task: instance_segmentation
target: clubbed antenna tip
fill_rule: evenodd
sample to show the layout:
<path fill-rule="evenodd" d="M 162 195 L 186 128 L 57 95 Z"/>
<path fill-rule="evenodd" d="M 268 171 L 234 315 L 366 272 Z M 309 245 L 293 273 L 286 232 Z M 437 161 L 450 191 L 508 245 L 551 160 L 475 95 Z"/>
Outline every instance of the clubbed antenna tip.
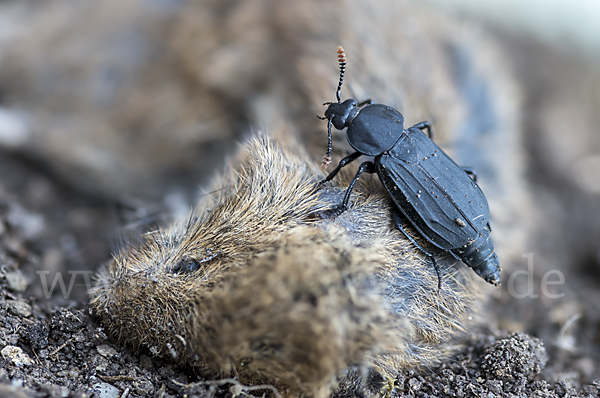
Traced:
<path fill-rule="evenodd" d="M 345 70 L 346 64 L 346 58 L 344 50 L 340 45 L 338 48 L 338 60 L 340 67 L 340 75 L 339 82 L 336 94 L 338 103 L 342 102 L 341 101 L 341 87 L 342 87 Z"/>
<path fill-rule="evenodd" d="M 345 54 L 344 50 L 342 46 L 338 46 L 338 58 L 340 63 L 345 63 L 346 61 Z"/>
<path fill-rule="evenodd" d="M 327 154 L 323 157 L 321 168 L 324 171 L 331 162 L 331 155 Z"/>

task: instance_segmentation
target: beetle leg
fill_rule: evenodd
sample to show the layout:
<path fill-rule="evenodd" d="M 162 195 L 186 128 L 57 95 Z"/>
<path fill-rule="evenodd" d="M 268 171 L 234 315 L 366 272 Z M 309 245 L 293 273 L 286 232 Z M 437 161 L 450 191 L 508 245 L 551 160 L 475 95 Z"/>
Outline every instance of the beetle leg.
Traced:
<path fill-rule="evenodd" d="M 356 174 L 347 189 L 343 200 L 341 204 L 336 206 L 332 209 L 327 211 L 327 215 L 330 217 L 336 217 L 343 213 L 343 212 L 347 210 L 350 197 L 352 191 L 361 174 L 364 172 L 371 173 L 371 174 L 376 172 L 375 166 L 372 161 L 368 161 L 361 164 Z"/>
<path fill-rule="evenodd" d="M 427 134 L 431 140 L 432 139 L 433 139 L 431 127 L 431 123 L 428 121 L 423 121 L 423 122 L 416 124 L 413 126 L 411 127 L 416 128 L 422 131 L 426 129 L 427 129 Z"/>
<path fill-rule="evenodd" d="M 317 185 L 317 187 L 319 187 L 326 182 L 330 181 L 338 174 L 341 169 L 362 155 L 360 152 L 354 152 L 341 160 L 338 165 L 324 180 L 320 181 Z"/>
<path fill-rule="evenodd" d="M 461 169 L 467 173 L 476 183 L 477 181 L 477 174 L 475 170 L 476 169 L 470 168 L 472 167 L 461 166 Z"/>
<path fill-rule="evenodd" d="M 347 189 L 341 206 L 346 211 L 349 201 L 351 192 L 353 189 L 360 176 L 364 172 L 371 173 L 371 174 L 376 172 L 376 169 L 374 163 L 370 161 L 368 161 L 361 164 L 357 172 Z"/>
<path fill-rule="evenodd" d="M 405 237 L 420 251 L 431 259 L 438 278 L 438 291 L 441 290 L 441 278 L 437 264 L 434 255 L 421 246 L 413 237 L 404 230 L 399 212 L 395 209 L 392 209 L 392 215 L 393 221 L 396 226 Z"/>

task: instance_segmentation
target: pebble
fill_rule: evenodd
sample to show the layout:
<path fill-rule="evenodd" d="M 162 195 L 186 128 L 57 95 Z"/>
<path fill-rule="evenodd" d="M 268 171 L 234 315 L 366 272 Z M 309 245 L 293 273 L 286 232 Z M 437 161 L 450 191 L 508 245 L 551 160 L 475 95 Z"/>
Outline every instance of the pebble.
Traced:
<path fill-rule="evenodd" d="M 119 398 L 119 390 L 115 387 L 107 383 L 95 383 L 92 387 L 92 388 L 97 395 L 101 398 Z"/>
<path fill-rule="evenodd" d="M 8 310 L 15 315 L 23 317 L 28 317 L 32 315 L 32 307 L 27 303 L 23 301 L 15 300 L 7 300 L 6 303 Z"/>
<path fill-rule="evenodd" d="M 103 344 L 96 347 L 96 348 L 99 354 L 104 357 L 111 357 L 117 354 L 117 352 L 114 348 L 109 346 L 110 345 Z"/>
<path fill-rule="evenodd" d="M 8 284 L 9 289 L 15 292 L 23 292 L 27 289 L 28 282 L 25 276 L 19 271 L 10 272 L 6 273 L 5 277 Z"/>
<path fill-rule="evenodd" d="M 15 346 L 8 345 L 1 350 L 0 353 L 4 359 L 11 360 L 15 365 L 20 366 L 26 365 L 27 366 L 31 365 L 35 362 L 20 348 Z"/>

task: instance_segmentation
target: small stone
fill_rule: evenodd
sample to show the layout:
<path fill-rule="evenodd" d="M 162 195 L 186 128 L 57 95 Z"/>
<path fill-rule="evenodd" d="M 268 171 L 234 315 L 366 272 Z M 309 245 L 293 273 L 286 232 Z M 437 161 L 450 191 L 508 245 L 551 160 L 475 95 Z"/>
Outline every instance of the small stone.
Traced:
<path fill-rule="evenodd" d="M 27 289 L 28 283 L 27 278 L 19 271 L 12 272 L 8 272 L 5 276 L 9 289 L 15 292 L 23 292 Z"/>
<path fill-rule="evenodd" d="M 31 306 L 27 303 L 23 301 L 17 300 L 7 300 L 6 302 L 8 310 L 15 315 L 23 317 L 27 317 L 31 316 L 33 312 Z"/>
<path fill-rule="evenodd" d="M 114 348 L 109 346 L 109 345 L 104 344 L 96 347 L 97 350 L 99 354 L 105 357 L 111 357 L 117 354 L 117 352 Z"/>
<path fill-rule="evenodd" d="M 119 390 L 115 387 L 107 383 L 95 383 L 92 387 L 92 388 L 97 395 L 101 398 L 119 398 Z"/>
<path fill-rule="evenodd" d="M 20 366 L 26 365 L 27 366 L 31 365 L 35 362 L 20 348 L 15 346 L 9 346 L 3 348 L 0 353 L 4 359 L 11 360 L 15 365 Z"/>

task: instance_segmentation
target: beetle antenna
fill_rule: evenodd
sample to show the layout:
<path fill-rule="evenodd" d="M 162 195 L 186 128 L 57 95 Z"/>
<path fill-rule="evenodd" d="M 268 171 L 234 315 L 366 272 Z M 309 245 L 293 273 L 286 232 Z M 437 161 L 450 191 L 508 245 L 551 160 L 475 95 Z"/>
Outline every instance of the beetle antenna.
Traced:
<path fill-rule="evenodd" d="M 342 102 L 341 101 L 341 87 L 342 87 L 345 70 L 346 64 L 346 58 L 344 50 L 340 45 L 338 48 L 338 59 L 340 67 L 340 75 L 339 82 L 336 94 L 338 103 Z"/>
<path fill-rule="evenodd" d="M 328 148 L 326 153 L 323 158 L 322 165 L 321 167 L 323 171 L 327 168 L 328 164 L 331 162 L 332 146 L 332 134 L 331 130 L 332 126 L 332 121 L 333 120 L 329 119 L 328 124 Z"/>
<path fill-rule="evenodd" d="M 338 104 L 341 103 L 341 89 L 343 82 L 346 64 L 346 60 L 345 53 L 342 47 L 340 45 L 338 48 L 338 60 L 340 67 L 340 75 L 339 82 L 336 94 Z M 332 149 L 332 119 L 329 119 L 328 126 L 328 148 L 326 153 L 323 158 L 322 165 L 322 170 L 325 170 L 328 165 L 331 161 Z M 331 105 L 331 103 L 324 103 L 324 105 Z M 317 117 L 321 119 L 326 119 L 318 116 Z"/>
<path fill-rule="evenodd" d="M 344 50 L 340 45 L 338 48 L 338 60 L 340 67 L 340 75 L 339 82 L 336 94 L 337 99 L 338 103 L 341 103 L 341 89 L 343 82 L 346 64 L 346 59 Z M 323 158 L 322 166 L 322 170 L 325 170 L 327 166 L 331 161 L 332 147 L 332 133 L 331 129 L 333 120 L 329 119 L 328 126 L 328 148 L 326 153 Z M 326 103 L 323 105 L 330 105 L 330 103 Z"/>

